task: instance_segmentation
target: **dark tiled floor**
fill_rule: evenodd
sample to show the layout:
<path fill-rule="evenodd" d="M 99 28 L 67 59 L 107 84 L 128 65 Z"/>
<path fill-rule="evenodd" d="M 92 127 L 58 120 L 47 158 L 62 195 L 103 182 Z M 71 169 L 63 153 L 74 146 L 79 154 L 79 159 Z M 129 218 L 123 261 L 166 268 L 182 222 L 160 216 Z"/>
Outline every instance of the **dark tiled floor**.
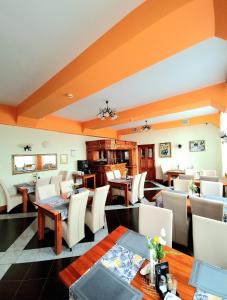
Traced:
<path fill-rule="evenodd" d="M 6 251 L 11 245 L 20 235 L 34 220 L 36 218 L 28 217 L 30 218 L 26 218 L 10 219 L 0 220 L 0 234 L 1 238 L 0 247 L 0 251 Z"/>

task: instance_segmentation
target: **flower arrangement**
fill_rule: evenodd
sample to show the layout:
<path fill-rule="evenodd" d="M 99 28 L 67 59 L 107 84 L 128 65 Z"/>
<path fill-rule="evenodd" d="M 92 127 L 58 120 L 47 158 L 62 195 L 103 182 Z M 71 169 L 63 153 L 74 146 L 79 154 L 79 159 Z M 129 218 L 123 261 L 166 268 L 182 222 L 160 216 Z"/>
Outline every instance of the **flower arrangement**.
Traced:
<path fill-rule="evenodd" d="M 160 237 L 156 236 L 152 238 L 147 237 L 148 246 L 150 250 L 154 260 L 155 260 L 159 262 L 165 257 L 165 253 L 163 249 L 163 245 L 166 245 L 165 236 L 166 238 L 166 233 L 164 228 L 162 228 L 161 231 L 161 235 Z"/>
<path fill-rule="evenodd" d="M 189 191 L 193 192 L 191 193 L 193 194 L 198 192 L 198 188 L 195 184 L 193 180 L 191 180 L 189 184 Z"/>

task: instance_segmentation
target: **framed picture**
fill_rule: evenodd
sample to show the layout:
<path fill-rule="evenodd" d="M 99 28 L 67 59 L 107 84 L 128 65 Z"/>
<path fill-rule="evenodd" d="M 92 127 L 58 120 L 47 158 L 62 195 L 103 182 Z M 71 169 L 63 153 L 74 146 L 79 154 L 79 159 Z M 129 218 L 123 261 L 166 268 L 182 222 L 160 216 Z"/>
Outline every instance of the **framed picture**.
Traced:
<path fill-rule="evenodd" d="M 159 146 L 159 156 L 164 158 L 165 157 L 171 157 L 171 144 L 170 142 L 166 142 L 164 143 L 160 143 Z"/>
<path fill-rule="evenodd" d="M 68 155 L 66 154 L 60 154 L 60 164 L 68 164 Z"/>
<path fill-rule="evenodd" d="M 189 141 L 189 151 L 192 152 L 198 152 L 205 151 L 205 140 L 195 140 L 193 141 Z"/>

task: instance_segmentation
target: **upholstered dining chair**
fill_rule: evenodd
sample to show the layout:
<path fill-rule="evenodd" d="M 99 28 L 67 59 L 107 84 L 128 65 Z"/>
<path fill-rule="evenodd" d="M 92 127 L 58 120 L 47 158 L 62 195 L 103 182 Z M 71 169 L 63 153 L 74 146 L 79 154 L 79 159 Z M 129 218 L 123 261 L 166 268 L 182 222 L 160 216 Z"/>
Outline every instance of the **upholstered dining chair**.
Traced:
<path fill-rule="evenodd" d="M 57 175 L 59 176 L 52 176 L 50 182 L 51 184 L 55 184 L 56 194 L 59 195 L 60 195 L 60 191 L 61 191 L 60 187 L 60 183 L 62 180 L 62 175 Z"/>
<path fill-rule="evenodd" d="M 116 179 L 120 179 L 122 177 L 120 171 L 121 170 L 115 170 L 113 171 L 114 175 L 115 180 Z"/>
<path fill-rule="evenodd" d="M 142 200 L 144 197 L 144 189 L 145 181 L 147 174 L 147 172 L 143 172 L 141 175 L 140 181 L 139 184 L 138 196 L 139 200 Z"/>
<path fill-rule="evenodd" d="M 124 190 L 120 188 L 115 187 L 110 189 L 112 190 L 110 191 L 113 197 L 117 197 L 120 196 L 124 197 Z M 106 176 L 107 184 L 109 180 L 113 180 L 116 179 L 116 178 L 113 171 L 108 171 L 106 172 Z"/>
<path fill-rule="evenodd" d="M 197 176 L 198 172 L 198 170 L 196 169 L 191 169 L 187 168 L 186 170 L 185 168 L 185 175 L 189 175 L 194 177 L 193 178 Z"/>
<path fill-rule="evenodd" d="M 74 183 L 73 179 L 72 179 L 65 181 L 61 181 L 60 184 L 61 193 L 66 194 L 66 193 L 69 194 L 70 192 L 70 195 L 73 191 L 73 187 Z"/>
<path fill-rule="evenodd" d="M 173 214 L 173 241 L 179 244 L 186 246 L 188 246 L 188 238 L 189 222 L 187 216 L 187 196 L 185 195 L 180 194 L 172 192 L 162 191 L 162 195 L 163 203 L 164 208 L 172 210 Z"/>
<path fill-rule="evenodd" d="M 219 182 L 219 177 L 204 176 L 200 176 L 200 181 L 208 181 Z"/>
<path fill-rule="evenodd" d="M 105 218 L 105 205 L 110 185 L 107 185 L 102 187 L 96 188 L 94 194 L 91 209 L 88 208 L 86 209 L 85 222 L 92 232 L 95 233 L 104 226 Z"/>
<path fill-rule="evenodd" d="M 200 216 L 194 215 L 192 216 L 193 222 L 193 234 L 194 256 L 195 258 L 204 261 L 208 263 L 222 268 L 227 269 L 227 261 L 226 257 L 227 249 L 227 223 L 202 217 Z"/>
<path fill-rule="evenodd" d="M 107 181 L 115 179 L 115 177 L 113 171 L 109 171 L 107 172 L 106 173 L 106 177 Z"/>
<path fill-rule="evenodd" d="M 138 202 L 139 190 L 139 184 L 141 176 L 141 174 L 136 174 L 138 175 L 134 175 L 132 181 L 131 190 L 128 191 L 128 198 L 131 203 L 132 204 L 136 204 L 134 203 Z"/>
<path fill-rule="evenodd" d="M 68 220 L 62 221 L 62 236 L 70 248 L 71 248 L 81 240 L 85 237 L 85 217 L 86 209 L 89 193 L 89 191 L 85 191 L 71 196 L 69 204 L 68 216 Z"/>
<path fill-rule="evenodd" d="M 223 220 L 223 209 L 224 205 L 223 202 L 211 200 L 203 199 L 205 198 L 195 197 L 190 197 L 191 209 L 192 214 L 195 215 L 201 216 L 221 221 Z"/>
<path fill-rule="evenodd" d="M 200 193 L 201 195 L 205 195 L 210 196 L 208 195 L 217 196 L 223 196 L 223 183 L 221 182 L 202 181 L 201 181 L 200 184 Z"/>
<path fill-rule="evenodd" d="M 22 195 L 17 194 L 15 195 L 10 195 L 8 190 L 6 186 L 2 180 L 0 180 L 0 189 L 1 189 L 6 201 L 7 207 L 7 212 L 11 211 L 12 209 L 20 204 L 22 204 L 23 200 L 22 199 Z"/>
<path fill-rule="evenodd" d="M 190 180 L 186 180 L 177 178 L 178 179 L 174 179 L 173 182 L 174 190 L 183 192 L 188 193 L 189 189 Z"/>
<path fill-rule="evenodd" d="M 163 208 L 161 208 L 149 205 L 140 204 L 139 209 L 139 233 L 149 237 L 160 236 L 161 229 L 164 228 L 166 233 L 166 237 L 165 238 L 167 246 L 172 247 L 172 234 L 173 218 L 173 214 L 171 210 Z"/>
<path fill-rule="evenodd" d="M 29 194 L 29 200 L 32 202 L 39 202 L 40 200 L 38 191 L 39 187 L 48 185 L 49 183 L 50 185 L 50 177 L 44 177 L 46 178 L 41 178 L 37 179 L 35 186 L 35 194 Z M 36 205 L 35 208 L 37 208 Z"/>
<path fill-rule="evenodd" d="M 62 181 L 64 181 L 68 180 L 68 173 L 70 172 L 66 171 L 62 170 L 63 171 L 59 171 L 58 175 L 61 176 L 62 176 Z"/>
<path fill-rule="evenodd" d="M 204 176 L 213 177 L 217 177 L 217 171 L 215 170 L 202 170 L 202 174 L 200 175 Z"/>
<path fill-rule="evenodd" d="M 55 184 L 50 184 L 46 185 L 40 186 L 38 188 L 39 201 L 42 202 L 42 200 L 47 199 L 52 197 L 57 196 L 56 187 L 55 189 Z"/>
<path fill-rule="evenodd" d="M 194 175 L 190 175 L 180 174 L 179 177 L 179 179 L 184 180 L 194 180 Z"/>

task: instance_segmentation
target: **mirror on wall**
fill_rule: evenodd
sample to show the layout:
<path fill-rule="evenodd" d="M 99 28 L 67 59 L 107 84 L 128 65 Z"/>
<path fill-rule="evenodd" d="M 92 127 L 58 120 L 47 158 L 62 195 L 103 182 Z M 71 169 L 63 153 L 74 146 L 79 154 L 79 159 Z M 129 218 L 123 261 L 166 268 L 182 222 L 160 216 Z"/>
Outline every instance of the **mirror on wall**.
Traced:
<path fill-rule="evenodd" d="M 12 165 L 13 173 L 14 175 L 18 174 L 22 174 L 41 171 L 56 170 L 57 168 L 57 154 L 36 154 L 32 155 L 13 155 L 12 158 Z"/>

